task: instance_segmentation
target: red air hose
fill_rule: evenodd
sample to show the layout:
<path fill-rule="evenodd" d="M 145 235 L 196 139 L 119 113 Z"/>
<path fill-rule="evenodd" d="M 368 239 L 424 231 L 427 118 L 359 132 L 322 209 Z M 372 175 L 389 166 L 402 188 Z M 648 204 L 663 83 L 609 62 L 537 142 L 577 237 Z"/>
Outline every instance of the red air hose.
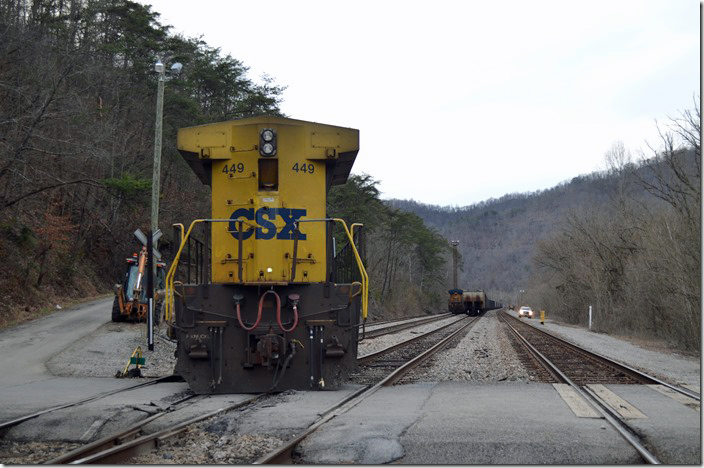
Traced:
<path fill-rule="evenodd" d="M 280 307 L 277 307 L 277 321 L 282 331 L 287 332 L 293 331 L 296 327 L 298 322 L 298 318 L 297 305 L 293 305 L 294 317 L 294 322 L 291 328 L 289 329 L 284 328 L 284 327 L 281 320 Z M 277 306 L 279 305 L 278 303 Z"/>
<path fill-rule="evenodd" d="M 261 319 L 262 315 L 262 301 L 260 300 L 257 319 L 253 325 L 249 328 L 245 326 L 242 320 L 241 315 L 240 304 L 239 302 L 236 304 L 237 316 L 240 326 L 247 331 L 250 331 L 257 327 Z"/>
<path fill-rule="evenodd" d="M 298 323 L 298 316 L 297 305 L 293 305 L 294 317 L 294 322 L 291 328 L 287 329 L 283 326 L 281 319 L 281 300 L 279 295 L 273 290 L 266 290 L 260 298 L 258 306 L 258 314 L 255 323 L 249 328 L 245 326 L 241 318 L 241 311 L 239 302 L 236 304 L 237 316 L 240 326 L 247 331 L 251 331 L 259 325 L 263 314 L 263 305 L 265 296 L 270 293 L 274 295 L 276 299 L 276 312 L 277 322 L 281 330 L 285 332 L 290 332 L 294 330 Z"/>

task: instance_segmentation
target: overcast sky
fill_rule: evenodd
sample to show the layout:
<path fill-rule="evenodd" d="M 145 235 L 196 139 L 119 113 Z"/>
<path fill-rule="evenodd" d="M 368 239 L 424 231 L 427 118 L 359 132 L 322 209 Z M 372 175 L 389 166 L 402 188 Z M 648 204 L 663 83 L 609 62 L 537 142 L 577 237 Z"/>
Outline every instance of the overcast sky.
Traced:
<path fill-rule="evenodd" d="M 308 1 L 156 0 L 142 1 L 161 14 L 161 22 L 187 37 L 198 37 L 243 62 L 255 82 L 265 73 L 287 88 L 281 108 L 288 117 L 360 129 L 360 151 L 352 172 L 369 174 L 379 181 L 383 198 L 403 198 L 431 204 L 463 206 L 505 194 L 549 188 L 572 177 L 604 168 L 604 153 L 619 139 L 634 153 L 657 141 L 655 121 L 663 123 L 683 110 L 692 108 L 700 89 L 700 3 L 694 0 L 487 1 L 403 0 Z"/>

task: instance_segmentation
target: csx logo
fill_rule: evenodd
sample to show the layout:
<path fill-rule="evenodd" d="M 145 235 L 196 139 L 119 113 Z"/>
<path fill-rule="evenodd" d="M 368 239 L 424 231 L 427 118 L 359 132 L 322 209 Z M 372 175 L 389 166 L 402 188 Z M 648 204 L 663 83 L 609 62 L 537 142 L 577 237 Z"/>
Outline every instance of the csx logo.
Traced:
<path fill-rule="evenodd" d="M 266 240 L 275 238 L 282 240 L 293 240 L 294 223 L 299 219 L 307 214 L 307 209 L 301 209 L 277 208 L 261 207 L 255 213 L 254 208 L 241 208 L 234 211 L 230 217 L 229 230 L 231 234 L 235 239 L 239 239 L 238 223 L 236 221 L 240 219 L 255 221 L 259 227 L 253 230 L 243 226 L 242 240 L 248 240 L 254 231 L 256 239 Z M 275 225 L 273 222 L 277 216 L 281 218 L 285 224 L 278 233 Z M 306 240 L 306 235 L 303 233 L 299 233 L 299 240 Z"/>

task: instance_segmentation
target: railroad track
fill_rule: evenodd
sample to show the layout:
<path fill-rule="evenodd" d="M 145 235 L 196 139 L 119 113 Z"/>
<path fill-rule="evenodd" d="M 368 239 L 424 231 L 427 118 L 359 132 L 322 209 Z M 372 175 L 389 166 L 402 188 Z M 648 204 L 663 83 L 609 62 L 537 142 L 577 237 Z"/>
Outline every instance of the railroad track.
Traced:
<path fill-rule="evenodd" d="M 358 364 L 362 365 L 392 352 L 407 345 L 420 340 L 427 336 L 431 336 L 435 333 L 440 331 L 452 325 L 458 321 L 462 320 L 465 318 L 460 316 L 457 320 L 441 326 L 430 331 L 416 336 L 408 340 L 403 341 L 374 352 L 369 353 L 358 357 L 357 362 Z"/>
<path fill-rule="evenodd" d="M 399 320 L 383 320 L 379 321 L 375 321 L 366 323 L 359 325 L 360 332 L 364 327 L 377 327 L 381 325 L 385 325 L 399 322 Z M 422 320 L 428 318 L 427 314 L 416 316 L 400 320 L 405 322 L 417 320 Z M 446 314 L 441 315 L 448 315 L 448 313 L 444 313 Z"/>
<path fill-rule="evenodd" d="M 462 317 L 454 321 L 381 350 L 362 356 L 357 359 L 359 370 L 351 375 L 351 379 L 354 383 L 366 385 L 373 385 L 387 375 L 446 337 L 450 335 L 460 328 L 464 328 L 468 322 L 467 318 Z M 468 321 L 470 324 L 475 322 L 476 318 Z"/>
<path fill-rule="evenodd" d="M 367 331 L 363 325 L 360 329 L 360 333 L 361 337 L 359 341 L 370 338 L 374 338 L 380 336 L 398 332 L 404 330 L 425 324 L 434 322 L 448 318 L 451 314 L 447 313 L 445 314 L 435 315 L 428 317 L 412 320 L 408 320 L 393 322 L 385 322 L 385 326 L 372 329 Z"/>
<path fill-rule="evenodd" d="M 477 322 L 478 317 L 464 318 L 445 327 L 408 341 L 414 352 L 404 351 L 405 357 L 391 359 L 390 356 L 404 348 L 398 347 L 391 351 L 383 350 L 376 357 L 367 359 L 364 366 L 377 369 L 384 368 L 387 373 L 383 376 L 375 370 L 362 376 L 353 377 L 356 382 L 362 380 L 368 382 L 367 386 L 362 388 L 345 399 L 320 414 L 320 419 L 310 426 L 303 432 L 278 448 L 258 459 L 254 464 L 292 464 L 294 450 L 299 443 L 322 426 L 337 416 L 347 412 L 383 387 L 392 385 L 400 380 L 406 374 L 444 348 L 454 340 L 461 336 L 473 325 Z M 386 362 L 373 365 L 378 359 L 382 359 Z M 434 340 L 434 344 L 429 341 L 430 337 Z"/>
<path fill-rule="evenodd" d="M 0 423 L 0 434 L 14 426 L 42 415 L 63 409 L 73 407 L 121 393 L 164 382 L 182 381 L 181 377 L 167 376 L 131 386 L 110 391 L 101 393 L 88 398 L 65 404 L 56 406 L 23 416 L 14 419 L 6 422 Z"/>
<path fill-rule="evenodd" d="M 499 316 L 509 327 L 525 349 L 546 371 L 557 382 L 567 384 L 596 410 L 639 454 L 647 464 L 660 464 L 658 458 L 648 449 L 636 430 L 630 425 L 612 408 L 597 395 L 592 385 L 607 384 L 630 384 L 663 385 L 698 400 L 700 396 L 688 390 L 670 385 L 646 374 L 584 349 L 530 325 L 502 311 Z"/>
<path fill-rule="evenodd" d="M 110 464 L 122 464 L 139 455 L 148 453 L 161 445 L 168 439 L 176 436 L 197 423 L 251 404 L 266 395 L 260 394 L 234 404 L 223 406 L 211 411 L 200 411 L 196 417 L 181 419 L 163 429 L 150 431 L 149 426 L 168 415 L 171 416 L 208 397 L 191 395 L 174 403 L 163 411 L 144 419 L 121 431 L 72 450 L 60 456 L 44 462 L 46 464 L 85 464 L 89 463 Z M 449 324 L 423 335 L 415 337 L 404 344 L 412 343 L 416 345 L 416 354 L 419 354 L 418 347 L 423 339 L 427 340 L 436 333 L 448 334 L 447 329 L 454 324 Z M 388 354 L 400 348 L 401 343 L 361 358 L 363 362 Z M 331 413 L 369 388 L 361 389 L 339 404 L 322 413 L 322 417 Z M 118 392 L 111 392 L 72 404 L 72 406 Z M 412 321 L 414 327 L 433 320 Z M 130 387 L 126 390 L 156 383 L 157 381 Z M 21 419 L 25 420 L 30 417 L 36 417 L 44 412 Z M 390 380 L 386 383 L 389 385 L 394 381 Z M 18 420 L 12 422 L 17 423 L 22 422 Z M 436 351 L 442 348 L 437 346 Z"/>
<path fill-rule="evenodd" d="M 498 316 L 509 325 L 514 334 L 523 338 L 536 348 L 537 354 L 526 348 L 536 362 L 541 362 L 540 355 L 550 360 L 569 378 L 579 385 L 598 384 L 629 384 L 660 385 L 699 401 L 701 395 L 688 389 L 672 385 L 657 378 L 598 354 L 585 349 L 531 325 L 502 311 Z M 555 379 L 549 383 L 562 382 L 560 375 L 545 369 Z M 520 343 L 524 345 L 524 340 L 519 339 Z"/>
<path fill-rule="evenodd" d="M 181 420 L 153 433 L 147 433 L 147 427 L 158 419 L 175 412 L 181 411 L 198 402 L 206 400 L 210 396 L 199 396 L 193 395 L 177 402 L 165 411 L 152 416 L 133 425 L 124 430 L 75 449 L 59 457 L 44 462 L 44 464 L 123 464 L 132 458 L 151 451 L 168 439 L 176 436 L 190 427 L 199 422 L 248 405 L 265 396 L 267 394 L 258 394 L 241 401 L 231 404 L 223 405 L 214 410 L 203 412 L 199 411 L 197 416 Z"/>

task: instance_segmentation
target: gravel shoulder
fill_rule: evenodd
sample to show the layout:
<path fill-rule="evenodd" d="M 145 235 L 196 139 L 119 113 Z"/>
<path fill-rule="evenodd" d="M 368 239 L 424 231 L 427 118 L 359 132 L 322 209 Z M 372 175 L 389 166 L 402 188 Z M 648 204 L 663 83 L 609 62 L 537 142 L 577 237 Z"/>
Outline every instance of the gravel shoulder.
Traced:
<path fill-rule="evenodd" d="M 548 320 L 541 326 L 539 320 L 534 320 L 537 327 L 543 327 L 548 331 L 587 349 L 652 375 L 675 385 L 687 385 L 701 387 L 701 357 L 686 356 L 667 348 L 660 343 L 613 336 L 601 333 L 596 333 L 580 327 L 566 325 Z"/>
<path fill-rule="evenodd" d="M 64 377 L 115 377 L 117 371 L 123 371 L 136 347 L 141 347 L 142 355 L 145 359 L 145 365 L 141 368 L 143 377 L 162 377 L 172 375 L 176 360 L 174 356 L 176 345 L 165 336 L 166 326 L 156 329 L 154 336 L 154 350 L 149 352 L 147 344 L 147 326 L 143 323 L 117 322 L 107 322 L 90 335 L 77 341 L 47 362 L 46 366 L 51 374 Z M 136 367 L 132 365 L 130 369 Z"/>

